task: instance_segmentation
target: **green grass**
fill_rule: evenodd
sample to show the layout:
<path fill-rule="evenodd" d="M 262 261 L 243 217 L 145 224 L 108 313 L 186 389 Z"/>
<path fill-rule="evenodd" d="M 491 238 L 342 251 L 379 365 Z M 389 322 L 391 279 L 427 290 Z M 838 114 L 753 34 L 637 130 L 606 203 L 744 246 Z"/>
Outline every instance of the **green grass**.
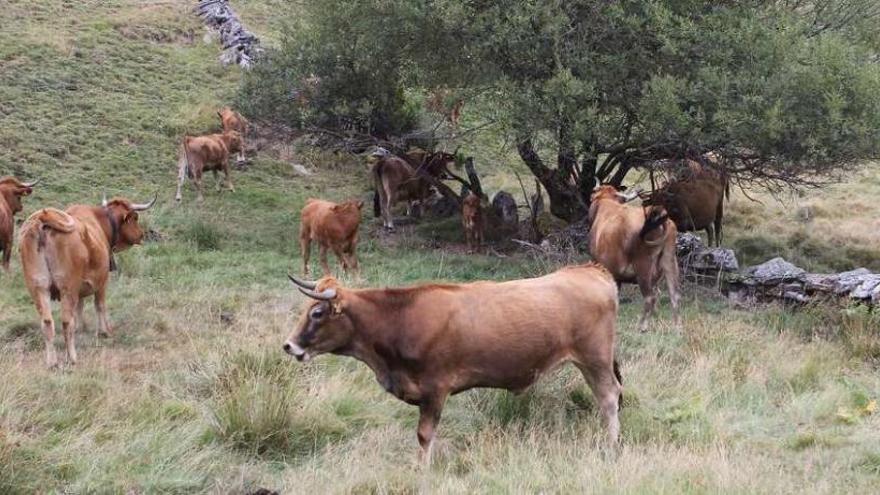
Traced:
<path fill-rule="evenodd" d="M 819 307 L 787 312 L 771 306 L 743 312 L 696 289 L 685 294 L 683 329 L 673 330 L 665 297 L 653 331 L 643 334 L 634 330 L 641 303 L 633 288 L 624 289 L 634 302 L 622 305 L 618 353 L 624 375 L 623 444 L 616 454 L 598 448 L 603 434 L 594 401 L 577 369 L 561 368 L 521 396 L 481 389 L 450 398 L 444 414 L 435 464 L 427 470 L 416 464 L 416 410 L 384 393 L 366 367 L 347 358 L 324 356 L 304 365 L 285 358 L 280 349 L 304 300 L 286 282 L 287 271 L 300 272 L 297 213 L 307 197 L 366 197 L 369 187 L 365 167 L 357 159 L 296 147 L 290 160 L 272 146 L 262 150 L 249 171 L 232 175 L 238 192 L 217 194 L 210 187 L 201 206 L 188 186 L 181 206 L 173 203 L 177 143 L 182 132 L 204 132 L 216 127 L 214 108 L 234 99 L 239 73 L 217 65 L 218 47 L 202 43 L 203 29 L 189 11 L 193 2 L 28 2 L 14 0 L 3 7 L 18 29 L 0 32 L 0 171 L 45 180 L 27 201 L 23 217 L 41 207 L 99 202 L 102 190 L 143 199 L 158 190 L 160 203 L 140 218 L 160 239 L 118 255 L 108 301 L 116 338 L 96 339 L 91 305 L 86 310 L 87 331 L 77 335 L 80 364 L 52 372 L 43 368 L 40 326 L 16 264 L 0 278 L 0 493 L 243 493 L 261 486 L 287 493 L 584 493 L 872 493 L 880 481 L 880 412 L 868 413 L 870 402 L 880 398 L 878 315 L 859 308 Z M 510 279 L 547 273 L 558 263 L 527 255 L 467 256 L 443 243 L 460 243 L 454 221 L 420 224 L 390 237 L 380 234 L 369 213 L 361 229 L 361 279 L 343 278 L 346 283 L 365 286 L 406 285 L 428 280 Z M 727 235 L 754 259 L 798 251 L 789 241 L 790 217 L 775 222 L 761 207 L 739 198 L 733 204 Z M 505 153 L 498 154 L 497 135 L 476 135 L 471 142 L 488 189 L 519 192 Z M 844 203 L 843 187 L 805 198 L 816 210 L 814 224 L 839 222 L 840 250 L 877 248 L 837 216 Z M 272 41 L 274 1 L 235 2 L 248 26 Z M 839 242 L 820 228 L 804 229 L 803 246 Z M 853 203 L 866 202 L 876 185 L 869 169 Z M 317 172 L 306 179 L 293 173 L 291 159 Z M 824 249 L 815 266 L 830 267 L 835 252 Z"/>

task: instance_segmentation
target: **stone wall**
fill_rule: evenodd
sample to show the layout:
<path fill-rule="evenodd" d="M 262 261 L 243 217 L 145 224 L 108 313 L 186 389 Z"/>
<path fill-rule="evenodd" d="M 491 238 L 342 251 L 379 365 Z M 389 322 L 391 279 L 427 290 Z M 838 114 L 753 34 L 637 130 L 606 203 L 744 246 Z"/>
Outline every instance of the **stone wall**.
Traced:
<path fill-rule="evenodd" d="M 246 69 L 251 67 L 261 51 L 259 38 L 244 27 L 236 13 L 229 4 L 228 0 L 200 0 L 195 10 L 208 26 L 218 32 L 223 49 L 220 60 L 223 65 L 235 64 Z"/>

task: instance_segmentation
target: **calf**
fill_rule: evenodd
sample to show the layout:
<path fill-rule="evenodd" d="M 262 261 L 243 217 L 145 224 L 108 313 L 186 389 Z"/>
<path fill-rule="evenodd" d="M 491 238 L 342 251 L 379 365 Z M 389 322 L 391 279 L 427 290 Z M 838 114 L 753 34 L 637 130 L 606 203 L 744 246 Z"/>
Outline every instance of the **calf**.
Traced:
<path fill-rule="evenodd" d="M 614 355 L 617 315 L 617 288 L 611 274 L 599 265 L 593 263 L 563 268 L 543 277 L 503 282 L 483 281 L 465 284 L 435 284 L 393 289 L 347 289 L 330 277 L 312 283 L 290 278 L 309 298 L 296 326 L 282 348 L 301 362 L 323 353 L 355 357 L 371 368 L 381 386 L 400 400 L 420 408 L 417 433 L 422 459 L 429 462 L 437 425 L 447 397 L 478 386 L 522 392 L 544 374 L 569 361 L 580 370 L 596 398 L 606 424 L 609 441 L 617 443 L 619 432 L 618 412 L 622 388 Z"/>
<path fill-rule="evenodd" d="M 469 253 L 480 249 L 483 243 L 483 224 L 480 197 L 472 192 L 469 192 L 462 202 L 462 222 Z"/>
<path fill-rule="evenodd" d="M 2 258 L 0 258 L 0 263 L 6 272 L 9 273 L 9 264 L 13 248 L 14 230 L 15 226 L 14 215 L 23 209 L 21 198 L 31 194 L 35 185 L 40 181 L 38 180 L 28 183 L 24 183 L 13 177 L 9 176 L 0 178 L 0 252 L 2 252 Z"/>
<path fill-rule="evenodd" d="M 221 191 L 221 184 L 218 177 L 218 172 L 223 171 L 227 188 L 231 191 L 235 191 L 230 176 L 228 160 L 231 153 L 237 152 L 244 148 L 239 131 L 227 131 L 223 133 L 195 137 L 185 136 L 182 143 L 179 155 L 177 192 L 175 198 L 179 202 L 182 198 L 182 187 L 187 176 L 191 177 L 196 188 L 198 201 L 204 201 L 201 182 L 203 172 L 212 171 L 217 181 L 217 192 Z"/>
<path fill-rule="evenodd" d="M 46 363 L 50 368 L 58 364 L 54 348 L 55 324 L 52 316 L 50 300 L 61 301 L 62 328 L 69 362 L 75 365 L 77 358 L 75 343 L 75 327 L 82 324 L 83 299 L 93 294 L 98 317 L 97 334 L 112 335 L 107 313 L 105 301 L 110 271 L 114 268 L 112 255 L 142 242 L 144 234 L 138 222 L 138 213 L 151 207 L 156 200 L 143 204 L 132 203 L 125 198 L 117 198 L 98 206 L 74 205 L 63 211 L 51 208 L 42 209 L 32 214 L 22 226 L 19 244 L 25 283 L 41 318 L 46 350 Z"/>
<path fill-rule="evenodd" d="M 320 247 L 320 261 L 325 275 L 330 275 L 330 271 L 327 258 L 327 250 L 332 249 L 346 272 L 350 269 L 358 271 L 358 264 L 356 253 L 357 239 L 363 201 L 357 201 L 353 200 L 338 204 L 322 200 L 309 198 L 301 213 L 300 236 L 301 253 L 303 260 L 303 271 L 305 275 L 309 276 L 309 262 L 311 242 L 316 240 Z"/>
<path fill-rule="evenodd" d="M 238 152 L 238 157 L 237 161 L 241 163 L 245 162 L 245 156 L 244 152 L 246 147 L 245 141 L 247 137 L 249 122 L 244 117 L 226 105 L 217 112 L 222 124 L 222 128 L 224 132 L 237 131 L 241 137 L 242 143 Z"/>
<path fill-rule="evenodd" d="M 643 313 L 639 325 L 641 331 L 646 331 L 649 319 L 654 312 L 657 285 L 661 277 L 665 277 L 675 318 L 678 323 L 678 305 L 679 301 L 678 284 L 679 275 L 675 248 L 677 229 L 662 207 L 656 206 L 642 208 L 623 204 L 634 198 L 635 194 L 625 195 L 609 185 L 601 185 L 594 190 L 591 200 L 590 213 L 589 252 L 594 259 L 608 269 L 618 283 L 626 282 L 638 284 L 645 301 Z"/>

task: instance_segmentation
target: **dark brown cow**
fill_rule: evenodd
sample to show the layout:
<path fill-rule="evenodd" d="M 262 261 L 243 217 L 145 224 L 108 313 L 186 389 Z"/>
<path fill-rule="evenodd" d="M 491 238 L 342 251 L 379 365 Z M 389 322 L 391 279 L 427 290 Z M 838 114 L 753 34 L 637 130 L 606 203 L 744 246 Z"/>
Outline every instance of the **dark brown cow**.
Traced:
<path fill-rule="evenodd" d="M 238 162 L 245 162 L 245 157 L 246 139 L 248 135 L 249 122 L 242 116 L 227 106 L 222 108 L 218 111 L 218 115 L 221 121 L 223 132 L 237 131 L 240 134 L 242 142 L 239 151 Z"/>
<path fill-rule="evenodd" d="M 427 179 L 418 175 L 416 170 L 401 158 L 383 150 L 372 155 L 373 161 L 371 167 L 375 188 L 377 192 L 374 199 L 374 213 L 376 217 L 382 216 L 383 226 L 389 230 L 394 230 L 392 209 L 398 201 L 408 201 L 407 214 L 411 213 L 413 202 L 428 199 L 433 193 L 432 183 Z"/>
<path fill-rule="evenodd" d="M 6 272 L 8 272 L 10 259 L 13 248 L 14 230 L 15 224 L 14 219 L 14 215 L 23 209 L 21 197 L 26 196 L 31 194 L 35 185 L 39 182 L 39 180 L 29 183 L 24 183 L 15 178 L 10 176 L 5 177 L 0 177 L 0 252 L 2 252 L 2 258 L 0 258 L 0 263 Z"/>
<path fill-rule="evenodd" d="M 301 253 L 303 260 L 303 271 L 305 275 L 309 275 L 309 262 L 311 242 L 316 240 L 320 247 L 320 260 L 325 276 L 331 274 L 327 258 L 327 250 L 332 249 L 346 272 L 350 269 L 358 271 L 358 264 L 356 253 L 356 248 L 363 201 L 352 200 L 339 204 L 317 199 L 309 198 L 301 212 L 300 237 Z"/>
<path fill-rule="evenodd" d="M 307 303 L 293 332 L 282 348 L 302 362 L 323 353 L 351 356 L 369 365 L 384 389 L 399 399 L 419 407 L 418 438 L 423 459 L 429 462 L 436 428 L 447 397 L 475 387 L 501 388 L 521 393 L 545 373 L 568 361 L 578 367 L 595 395 L 612 443 L 618 441 L 619 429 L 618 412 L 622 387 L 614 356 L 617 315 L 617 287 L 611 275 L 595 263 L 563 268 L 543 277 L 503 282 L 484 281 L 466 284 L 425 285 L 409 288 L 383 289 L 347 289 L 330 277 L 312 283 L 291 278 L 303 293 L 316 300 Z"/>
<path fill-rule="evenodd" d="M 231 191 L 235 191 L 230 176 L 229 164 L 228 164 L 230 153 L 239 152 L 243 147 L 241 136 L 238 131 L 228 131 L 223 133 L 195 137 L 185 136 L 181 145 L 179 156 L 178 184 L 175 199 L 179 202 L 182 198 L 182 187 L 187 176 L 191 177 L 196 188 L 198 201 L 204 201 L 201 180 L 204 172 L 212 171 L 217 181 L 217 191 L 220 192 L 221 186 L 218 175 L 218 171 L 223 171 L 227 188 Z"/>
<path fill-rule="evenodd" d="M 138 222 L 138 212 L 150 208 L 157 200 L 144 204 L 135 204 L 123 198 L 117 198 L 98 206 L 74 205 L 63 211 L 51 208 L 42 209 L 32 214 L 22 226 L 19 244 L 25 281 L 41 319 L 46 349 L 46 363 L 50 368 L 58 364 L 54 348 L 55 325 L 52 317 L 50 300 L 60 300 L 62 305 L 61 318 L 68 359 L 71 364 L 75 364 L 77 357 L 74 340 L 76 327 L 82 325 L 83 298 L 94 295 L 97 315 L 97 334 L 112 335 L 107 313 L 105 301 L 109 273 L 114 266 L 112 255 L 142 242 L 144 234 Z"/>
<path fill-rule="evenodd" d="M 668 182 L 644 199 L 644 205 L 659 205 L 665 208 L 669 216 L 675 223 L 679 231 L 706 230 L 709 245 L 720 246 L 722 237 L 723 208 L 725 196 L 729 199 L 729 182 L 726 175 L 709 167 L 705 167 L 692 160 L 686 160 L 686 172 Z"/>
<path fill-rule="evenodd" d="M 483 242 L 483 224 L 480 197 L 472 192 L 469 192 L 462 202 L 462 222 L 469 253 L 475 249 L 479 250 L 482 246 Z"/>
<path fill-rule="evenodd" d="M 609 270 L 618 282 L 637 283 L 645 301 L 643 313 L 639 325 L 641 331 L 647 330 L 648 321 L 655 308 L 657 285 L 662 276 L 666 281 L 674 314 L 677 323 L 679 298 L 678 288 L 679 276 L 675 247 L 677 229 L 662 207 L 656 206 L 644 208 L 623 204 L 635 197 L 636 193 L 626 195 L 617 191 L 613 186 L 601 185 L 593 192 L 590 209 L 591 228 L 589 234 L 589 249 L 591 256 Z"/>
<path fill-rule="evenodd" d="M 423 170 L 433 177 L 440 179 L 452 178 L 448 166 L 455 165 L 456 161 L 455 154 L 443 151 L 437 151 L 430 153 L 420 148 L 414 148 L 407 152 L 403 158 L 417 171 Z"/>

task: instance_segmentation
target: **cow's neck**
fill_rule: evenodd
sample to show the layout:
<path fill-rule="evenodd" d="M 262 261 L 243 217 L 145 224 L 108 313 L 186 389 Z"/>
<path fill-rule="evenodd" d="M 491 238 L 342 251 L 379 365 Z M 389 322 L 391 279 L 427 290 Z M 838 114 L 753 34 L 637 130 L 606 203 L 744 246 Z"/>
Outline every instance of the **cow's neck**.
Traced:
<path fill-rule="evenodd" d="M 107 237 L 109 245 L 108 253 L 109 257 L 109 271 L 116 271 L 117 267 L 115 261 L 113 250 L 118 241 L 119 235 L 119 223 L 114 216 L 111 210 L 107 206 L 99 208 L 107 221 L 102 222 L 102 229 Z"/>

